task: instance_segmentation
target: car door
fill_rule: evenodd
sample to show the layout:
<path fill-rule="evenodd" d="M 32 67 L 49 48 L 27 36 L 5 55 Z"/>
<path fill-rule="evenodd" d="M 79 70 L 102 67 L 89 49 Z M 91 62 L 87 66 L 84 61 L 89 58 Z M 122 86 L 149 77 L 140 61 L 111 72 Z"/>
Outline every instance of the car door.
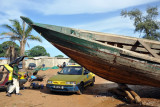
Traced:
<path fill-rule="evenodd" d="M 91 73 L 90 75 L 90 70 L 89 72 L 86 68 L 84 71 L 85 80 L 84 84 L 85 83 L 86 86 L 90 81 L 91 83 L 92 77 Z"/>
<path fill-rule="evenodd" d="M 4 65 L 0 65 L 0 86 L 4 86 L 7 81 L 8 81 L 9 73 L 9 72 Z"/>
<path fill-rule="evenodd" d="M 88 81 L 91 82 L 93 81 L 93 76 L 91 72 L 89 70 L 88 73 Z"/>

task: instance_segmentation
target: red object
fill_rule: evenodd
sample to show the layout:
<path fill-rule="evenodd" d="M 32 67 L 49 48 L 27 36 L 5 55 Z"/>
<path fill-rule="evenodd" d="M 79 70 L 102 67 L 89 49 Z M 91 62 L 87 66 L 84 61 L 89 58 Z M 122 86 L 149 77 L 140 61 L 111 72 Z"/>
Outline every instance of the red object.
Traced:
<path fill-rule="evenodd" d="M 1 86 L 5 86 L 6 82 L 8 82 L 9 77 L 9 73 L 8 73 L 3 83 L 1 84 L 0 85 Z"/>

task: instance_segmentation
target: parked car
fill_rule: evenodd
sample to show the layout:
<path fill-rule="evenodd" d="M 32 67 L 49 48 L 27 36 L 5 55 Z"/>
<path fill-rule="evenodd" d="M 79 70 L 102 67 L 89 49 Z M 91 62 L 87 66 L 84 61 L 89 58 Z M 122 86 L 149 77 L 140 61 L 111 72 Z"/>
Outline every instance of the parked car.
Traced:
<path fill-rule="evenodd" d="M 7 91 L 8 91 L 10 86 L 12 85 L 13 81 L 12 77 L 13 73 L 13 69 L 12 65 L 16 63 L 18 60 L 19 62 L 22 61 L 24 58 L 24 56 L 22 56 L 13 61 L 8 65 L 9 64 L 0 65 L 0 88 L 5 87 L 7 87 Z M 21 76 L 19 82 L 21 87 L 24 83 L 26 83 L 28 79 L 27 73 L 25 72 L 19 72 L 19 73 Z"/>
<path fill-rule="evenodd" d="M 93 86 L 95 81 L 95 75 L 83 67 L 79 65 L 69 65 L 65 67 L 64 67 L 61 71 L 57 73 L 58 74 L 54 76 L 49 79 L 48 80 L 46 86 L 50 91 L 68 92 L 77 92 L 78 94 L 82 94 L 84 89 L 84 87 L 88 86 L 89 85 Z"/>
<path fill-rule="evenodd" d="M 31 70 L 35 69 L 36 68 L 36 64 L 34 63 L 29 63 L 28 69 Z"/>

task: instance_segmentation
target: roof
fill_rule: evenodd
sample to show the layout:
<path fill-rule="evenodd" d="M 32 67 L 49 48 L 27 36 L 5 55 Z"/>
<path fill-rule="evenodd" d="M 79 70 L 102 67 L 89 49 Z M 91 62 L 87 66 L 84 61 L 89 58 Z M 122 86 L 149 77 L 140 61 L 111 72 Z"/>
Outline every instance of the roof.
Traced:
<path fill-rule="evenodd" d="M 82 66 L 77 64 L 75 65 L 67 65 L 67 67 L 70 66 Z"/>

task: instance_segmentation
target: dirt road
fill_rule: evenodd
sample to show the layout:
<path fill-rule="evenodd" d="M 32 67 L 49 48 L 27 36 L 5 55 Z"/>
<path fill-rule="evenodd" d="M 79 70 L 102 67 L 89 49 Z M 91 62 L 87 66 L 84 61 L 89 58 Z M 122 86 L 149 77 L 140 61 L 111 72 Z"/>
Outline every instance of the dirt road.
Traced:
<path fill-rule="evenodd" d="M 7 97 L 5 91 L 2 90 L 0 93 L 0 107 L 160 107 L 160 89 L 158 88 L 149 87 L 135 86 L 130 85 L 129 87 L 130 87 L 138 93 L 142 98 L 142 106 L 138 105 L 132 105 L 126 104 L 126 103 L 123 99 L 119 99 L 117 96 L 112 94 L 107 91 L 109 89 L 117 86 L 118 85 L 114 83 L 103 79 L 97 76 L 96 77 L 96 81 L 94 86 L 92 87 L 87 87 L 82 95 L 79 95 L 71 93 L 52 93 L 45 88 L 43 89 L 29 89 L 29 88 L 19 91 L 24 95 L 20 96 L 16 96 L 15 94 L 12 94 L 12 97 Z M 56 74 L 56 73 L 61 70 L 59 69 L 55 70 L 40 71 L 37 75 L 46 75 L 46 77 L 43 82 L 40 83 L 45 84 L 46 84 L 47 79 L 52 76 Z M 28 83 L 24 85 L 28 88 L 29 84 L 30 83 Z"/>

